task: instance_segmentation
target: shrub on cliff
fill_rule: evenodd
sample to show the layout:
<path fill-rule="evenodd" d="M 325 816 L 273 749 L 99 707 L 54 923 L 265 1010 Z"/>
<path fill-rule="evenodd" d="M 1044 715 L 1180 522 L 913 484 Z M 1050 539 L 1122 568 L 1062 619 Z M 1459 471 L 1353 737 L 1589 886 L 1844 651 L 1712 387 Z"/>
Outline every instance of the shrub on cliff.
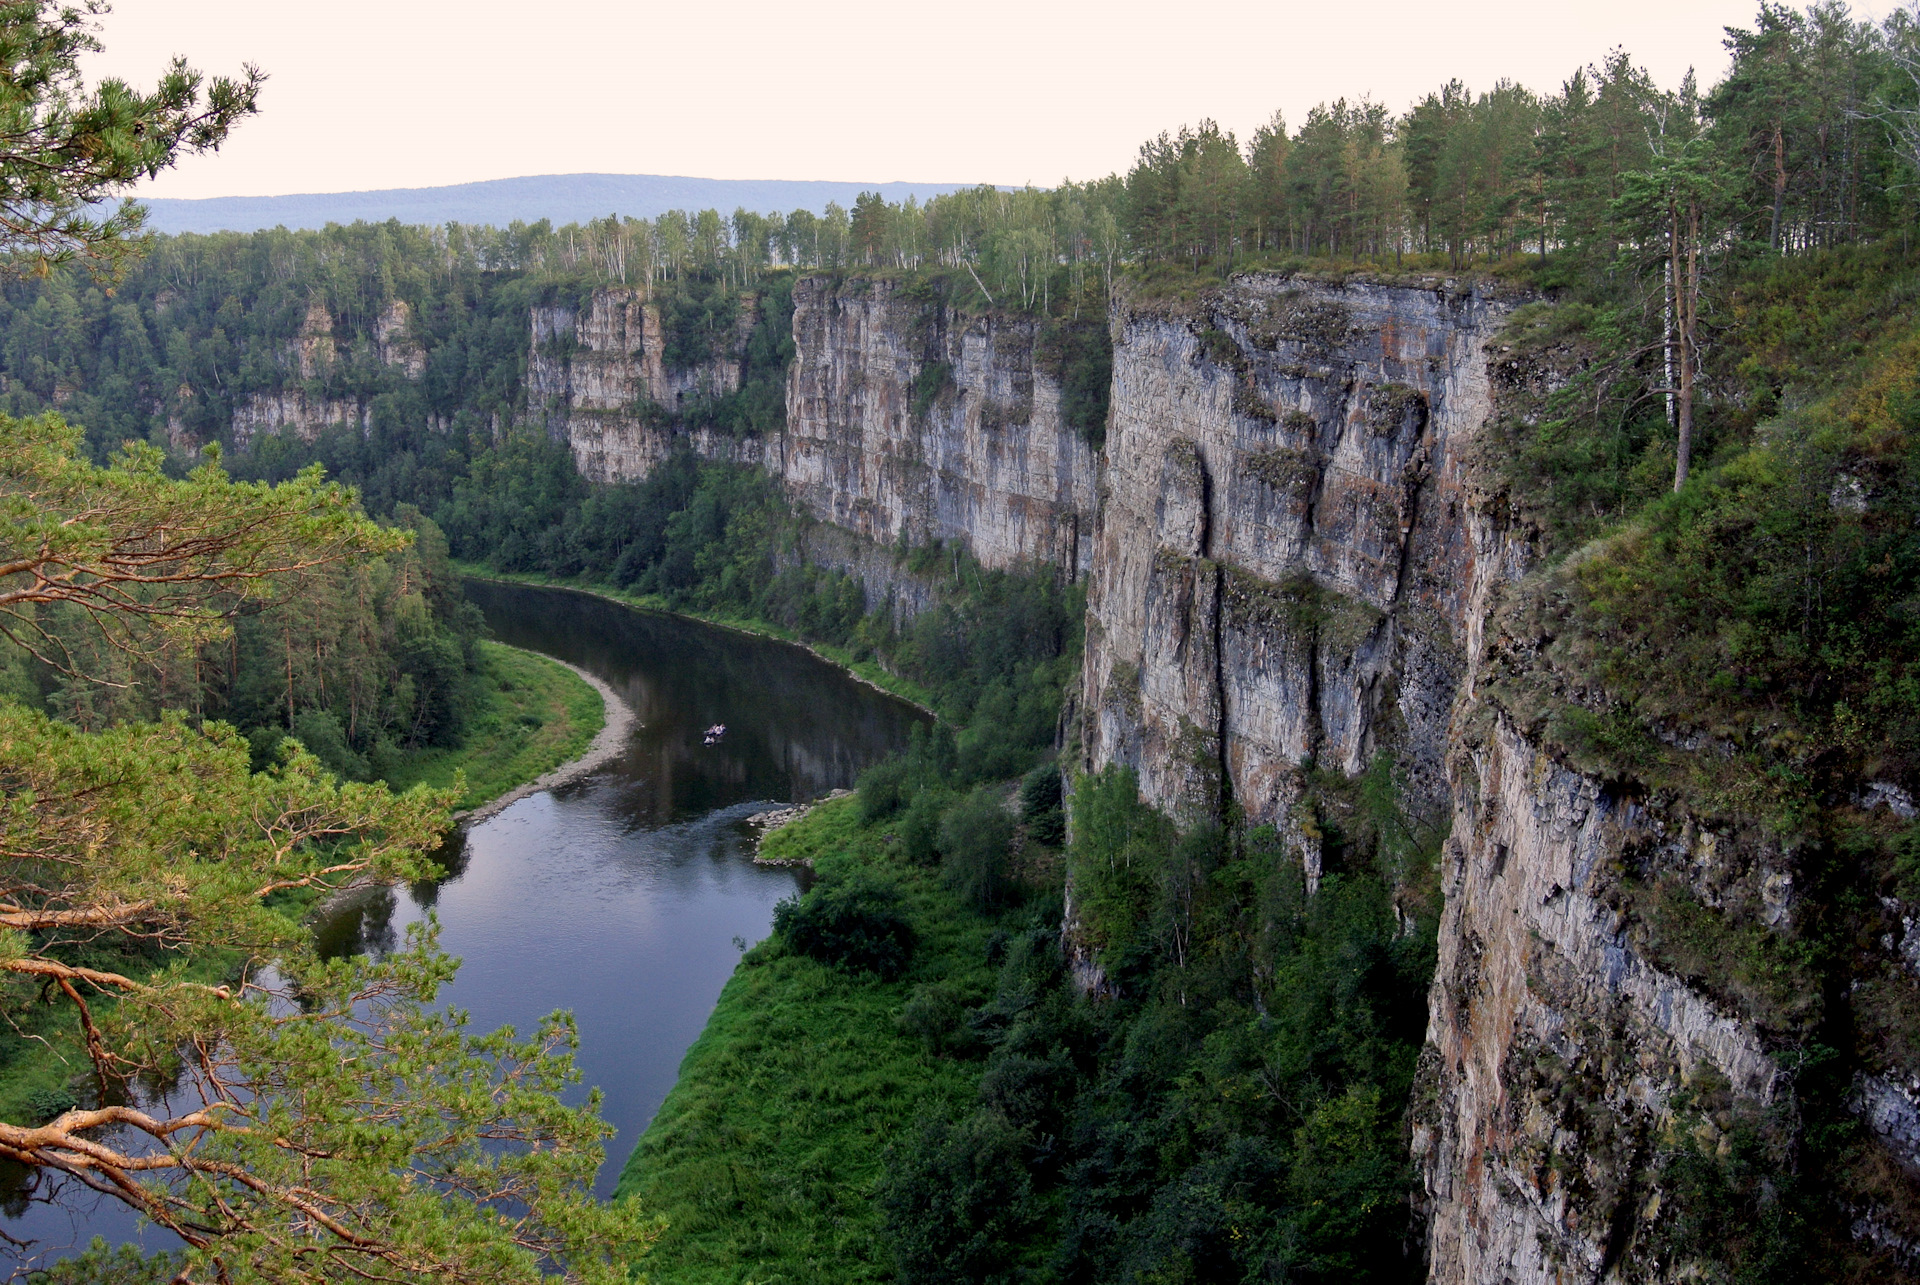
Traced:
<path fill-rule="evenodd" d="M 911 795 L 907 780 L 908 764 L 903 758 L 893 758 L 880 762 L 861 774 L 856 783 L 861 823 L 871 825 L 894 815 L 906 804 Z"/>
<path fill-rule="evenodd" d="M 876 1200 L 887 1214 L 900 1282 L 987 1282 L 1011 1280 L 1022 1243 L 1040 1221 L 1032 1187 L 1021 1161 L 1024 1140 L 1020 1132 L 996 1113 L 980 1112 L 954 1125 L 937 1119 L 928 1123 L 913 1137 L 890 1149 Z"/>
<path fill-rule="evenodd" d="M 1023 780 L 1020 793 L 1021 820 L 1030 839 L 1051 847 L 1059 847 L 1065 840 L 1066 830 L 1060 769 L 1056 763 L 1045 763 L 1033 769 Z"/>

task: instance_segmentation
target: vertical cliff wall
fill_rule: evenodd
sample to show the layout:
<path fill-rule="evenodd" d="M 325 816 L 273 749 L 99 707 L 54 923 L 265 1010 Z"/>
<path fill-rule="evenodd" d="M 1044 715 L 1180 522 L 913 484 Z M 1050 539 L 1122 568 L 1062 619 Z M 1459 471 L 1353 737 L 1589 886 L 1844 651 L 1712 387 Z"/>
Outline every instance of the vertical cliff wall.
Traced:
<path fill-rule="evenodd" d="M 1097 473 L 1095 449 L 1063 419 L 1059 371 L 1048 366 L 1038 323 L 1031 319 L 956 314 L 929 297 L 913 297 L 896 280 L 812 278 L 801 279 L 794 291 L 796 358 L 789 376 L 787 431 L 769 458 L 793 496 L 820 518 L 878 543 L 958 541 L 990 568 L 1044 562 L 1081 575 L 1089 566 Z"/>
<path fill-rule="evenodd" d="M 1384 749 L 1404 771 L 1414 804 L 1452 819 L 1440 872 L 1445 901 L 1412 1138 L 1422 1175 L 1430 1280 L 1445 1285 L 1529 1285 L 1673 1279 L 1689 1271 L 1680 1193 L 1669 1176 L 1676 1145 L 1723 1157 L 1757 1137 L 1789 1156 L 1801 1127 L 1788 1070 L 1825 1001 L 1817 993 L 1749 1003 L 1676 964 L 1660 915 L 1692 914 L 1706 949 L 1763 951 L 1803 913 L 1804 860 L 1762 830 L 1581 773 L 1503 706 L 1495 676 L 1529 664 L 1511 608 L 1532 590 L 1533 544 L 1490 479 L 1491 419 L 1539 390 L 1497 337 L 1514 300 L 1452 287 L 1324 282 L 1251 274 L 1194 302 L 1122 297 L 1113 311 L 1114 372 L 1104 491 L 1093 543 L 1080 729 L 1084 765 L 1132 764 L 1148 799 L 1176 815 L 1211 816 L 1228 802 L 1279 826 L 1312 881 L 1320 874 L 1316 830 L 1299 816 L 1307 762 L 1353 775 Z M 1853 1224 L 1834 1233 L 1889 1263 L 1920 1264 L 1908 1205 L 1920 1165 L 1920 1068 L 1871 1063 L 1855 1078 L 1850 1103 L 1867 1139 L 1838 1202 Z M 1895 905 L 1887 914 L 1885 985 L 1909 994 L 1915 968 L 1901 960 L 1920 918 Z M 1861 805 L 1914 809 L 1896 790 Z"/>
<path fill-rule="evenodd" d="M 334 390 L 335 377 L 355 361 L 378 363 L 397 370 L 406 378 L 417 379 L 424 373 L 427 356 L 412 332 L 411 307 L 403 300 L 393 298 L 375 320 L 372 346 L 342 351 L 335 318 L 323 299 L 312 299 L 297 334 L 279 355 L 285 381 L 277 391 L 252 393 L 238 399 L 231 413 L 231 441 L 241 449 L 257 435 L 288 432 L 308 442 L 330 427 L 352 427 L 366 433 L 372 425 L 370 399 L 363 393 L 348 395 Z M 181 423 L 179 409 L 192 393 L 185 386 L 177 392 L 168 423 L 168 435 L 177 447 L 193 446 Z"/>
<path fill-rule="evenodd" d="M 740 389 L 746 346 L 756 319 L 757 294 L 747 293 L 739 299 L 730 331 L 714 338 L 710 357 L 683 368 L 667 362 L 668 339 L 660 310 L 640 289 L 623 287 L 594 289 L 583 307 L 569 302 L 532 307 L 526 382 L 528 415 L 558 440 L 568 442 L 581 475 L 604 483 L 642 480 L 685 439 L 704 456 L 754 464 L 762 458 L 762 439 L 680 429 L 675 418 L 689 403 L 721 398 Z"/>
<path fill-rule="evenodd" d="M 1084 693 L 1086 760 L 1094 768 L 1116 760 L 1135 766 L 1148 799 L 1173 811 L 1213 812 L 1228 794 L 1255 821 L 1282 820 L 1298 793 L 1298 767 L 1309 758 L 1355 774 L 1381 749 L 1396 748 L 1424 798 L 1443 799 L 1448 718 L 1464 669 L 1475 548 L 1467 537 L 1464 452 L 1491 411 L 1485 349 L 1509 305 L 1473 291 L 1362 284 L 1335 285 L 1253 274 L 1197 304 L 1161 305 L 1135 297 L 1116 304 L 1114 375 L 1106 495 L 1094 541 Z"/>
<path fill-rule="evenodd" d="M 601 481 L 638 481 L 680 444 L 704 456 L 759 464 L 783 482 L 794 500 L 826 523 L 876 546 L 953 540 L 993 568 L 1043 562 L 1080 574 L 1088 564 L 1097 472 L 1096 450 L 1062 419 L 1060 376 L 1050 365 L 1034 319 L 956 314 L 888 279 L 806 277 L 793 287 L 795 358 L 788 374 L 785 431 L 750 437 L 684 429 L 674 417 L 686 404 L 735 392 L 755 314 L 751 295 L 740 308 L 735 329 L 712 360 L 682 371 L 669 364 L 659 310 L 631 290 L 596 290 L 584 309 L 559 304 L 534 309 L 528 373 L 528 410 L 570 445 L 582 474 Z M 818 552 L 828 561 L 859 562 L 831 539 Z"/>

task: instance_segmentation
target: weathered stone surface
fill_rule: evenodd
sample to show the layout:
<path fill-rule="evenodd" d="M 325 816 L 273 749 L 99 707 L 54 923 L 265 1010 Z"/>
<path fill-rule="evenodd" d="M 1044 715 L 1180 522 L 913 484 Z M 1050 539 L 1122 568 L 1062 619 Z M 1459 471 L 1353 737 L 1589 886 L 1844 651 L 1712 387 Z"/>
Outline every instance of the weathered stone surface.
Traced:
<path fill-rule="evenodd" d="M 1473 547 L 1467 528 L 1463 453 L 1492 410 L 1484 349 L 1509 306 L 1484 294 L 1373 284 L 1325 285 L 1267 273 L 1242 277 L 1190 312 L 1120 301 L 1116 306 L 1113 400 L 1105 491 L 1092 557 L 1085 698 L 1089 766 L 1123 760 L 1138 770 L 1148 799 L 1174 810 L 1208 807 L 1223 787 L 1254 821 L 1281 819 L 1296 794 L 1295 768 L 1308 757 L 1357 773 L 1391 739 L 1416 772 L 1418 789 L 1437 804 L 1443 799 L 1446 726 L 1462 671 Z M 1221 576 L 1217 593 L 1183 590 L 1193 558 Z M 1214 754 L 1211 776 L 1187 761 L 1193 753 Z"/>
<path fill-rule="evenodd" d="M 308 442 L 330 427 L 351 427 L 365 434 L 372 426 L 371 404 L 363 397 L 328 396 L 320 390 L 345 360 L 335 337 L 335 320 L 324 300 L 316 296 L 310 303 L 298 334 L 287 345 L 280 359 L 289 381 L 276 392 L 254 393 L 238 398 L 232 410 L 230 436 L 237 449 L 261 434 L 289 433 Z M 414 380 L 425 375 L 426 352 L 412 332 L 412 311 L 405 299 L 391 299 L 374 322 L 370 357 Z M 185 429 L 178 410 L 192 394 L 183 384 L 168 411 L 167 434 L 174 446 L 187 450 L 198 444 Z M 368 352 L 362 339 L 359 349 L 363 361 Z"/>
<path fill-rule="evenodd" d="M 374 344 L 376 355 L 383 364 L 399 369 L 408 379 L 419 379 L 424 375 L 426 367 L 426 352 L 412 331 L 412 308 L 404 299 L 395 298 L 389 302 L 374 324 Z"/>
<path fill-rule="evenodd" d="M 584 311 L 568 303 L 533 307 L 526 383 L 528 414 L 557 440 L 568 442 L 581 475 L 600 482 L 640 481 L 685 438 L 704 457 L 759 464 L 763 442 L 704 431 L 689 434 L 675 428 L 674 416 L 691 402 L 721 397 L 739 390 L 746 345 L 757 315 L 758 295 L 742 294 L 733 329 L 712 359 L 685 370 L 666 362 L 666 337 L 658 307 L 638 288 L 620 287 L 593 290 Z"/>
<path fill-rule="evenodd" d="M 256 435 L 290 432 L 302 440 L 311 441 L 328 427 L 351 426 L 364 433 L 371 425 L 369 406 L 356 399 L 312 397 L 302 388 L 293 386 L 271 394 L 253 394 L 236 403 L 232 416 L 232 439 L 237 447 L 243 447 Z"/>
<path fill-rule="evenodd" d="M 1640 807 L 1611 798 L 1597 782 L 1555 764 L 1501 719 L 1488 736 L 1464 738 L 1455 753 L 1456 809 L 1442 869 L 1446 902 L 1429 1013 L 1431 1111 L 1416 1121 L 1415 1142 L 1431 1203 L 1431 1279 L 1438 1282 L 1560 1283 L 1574 1265 L 1579 1279 L 1598 1279 L 1604 1264 L 1618 1263 L 1636 1224 L 1632 1177 L 1642 1167 L 1673 1091 L 1711 1071 L 1738 1098 L 1761 1104 L 1771 1100 L 1779 1073 L 1755 1029 L 1644 958 L 1606 896 L 1624 851 L 1643 849 L 1657 837 L 1657 822 Z M 1572 1094 L 1550 1092 L 1572 1080 Z"/>
<path fill-rule="evenodd" d="M 1060 385 L 1036 359 L 1037 323 L 1030 319 L 957 315 L 903 295 L 897 281 L 806 278 L 795 284 L 793 329 L 798 353 L 789 376 L 786 432 L 766 461 L 796 499 L 819 518 L 881 544 L 956 541 L 991 568 L 1045 562 L 1077 575 L 1086 570 L 1097 483 L 1096 452 L 1060 416 Z"/>
<path fill-rule="evenodd" d="M 605 481 L 637 481 L 683 443 L 702 456 L 760 465 L 783 482 L 792 498 L 818 518 L 877 545 L 956 541 L 989 567 L 1048 564 L 1083 573 L 1096 498 L 1097 462 L 1093 447 L 1061 421 L 1059 385 L 1035 359 L 1036 322 L 1027 318 L 954 316 L 900 294 L 896 281 L 807 277 L 795 284 L 793 325 L 797 354 L 788 379 L 786 432 L 753 439 L 679 428 L 672 415 L 689 400 L 736 391 L 756 304 L 745 295 L 728 351 L 689 372 L 668 367 L 658 311 L 634 290 L 596 290 L 584 313 L 563 304 L 534 309 L 528 375 L 529 411 L 568 443 L 584 476 Z"/>

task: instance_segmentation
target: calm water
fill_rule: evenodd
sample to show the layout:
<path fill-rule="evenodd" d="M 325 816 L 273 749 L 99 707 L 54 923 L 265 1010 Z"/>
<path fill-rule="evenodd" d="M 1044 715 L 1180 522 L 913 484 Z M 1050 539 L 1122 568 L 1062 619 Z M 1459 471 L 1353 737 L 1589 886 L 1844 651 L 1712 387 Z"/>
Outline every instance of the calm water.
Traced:
<path fill-rule="evenodd" d="M 454 842 L 447 879 L 429 888 L 394 890 L 346 910 L 321 929 L 328 950 L 382 950 L 430 909 L 440 917 L 443 946 L 464 961 L 446 1000 L 470 1011 L 477 1030 L 512 1024 L 525 1033 L 554 1008 L 572 1009 L 579 1022 L 584 1082 L 604 1090 L 606 1116 L 618 1128 L 597 1186 L 610 1194 L 622 1162 L 672 1086 L 681 1058 L 703 1026 L 742 949 L 767 934 L 774 904 L 797 889 L 795 873 L 753 866 L 740 820 L 775 803 L 800 802 L 849 784 L 864 766 L 903 747 L 916 712 L 799 649 L 562 591 L 470 582 L 467 588 L 499 640 L 565 659 L 601 677 L 631 704 L 637 720 L 625 757 L 578 783 L 523 799 Z M 51 1248 L 103 1235 L 158 1246 L 171 1238 L 135 1231 L 135 1220 L 116 1203 L 63 1196 L 58 1202 L 27 1201 L 16 1186 L 1 1227 Z M 703 745 L 703 730 L 718 722 L 729 729 L 719 746 Z"/>

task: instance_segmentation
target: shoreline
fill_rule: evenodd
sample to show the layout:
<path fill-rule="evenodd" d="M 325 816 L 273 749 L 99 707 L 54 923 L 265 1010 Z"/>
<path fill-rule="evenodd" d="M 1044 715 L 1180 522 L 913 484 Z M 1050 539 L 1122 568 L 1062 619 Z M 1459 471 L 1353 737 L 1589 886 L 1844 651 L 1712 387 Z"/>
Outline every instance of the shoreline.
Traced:
<path fill-rule="evenodd" d="M 511 586 L 545 588 L 588 595 L 632 610 L 669 616 L 798 648 L 840 671 L 853 680 L 917 710 L 938 722 L 941 718 L 936 711 L 921 702 L 861 674 L 850 666 L 803 640 L 784 636 L 747 623 L 718 619 L 699 614 L 639 603 L 604 590 L 582 586 L 474 572 L 455 564 L 455 572 L 463 578 Z M 575 669 L 597 685 L 597 681 Z"/>
<path fill-rule="evenodd" d="M 842 788 L 830 791 L 826 794 L 805 803 L 772 809 L 746 818 L 745 824 L 756 831 L 752 860 L 755 865 L 770 867 L 803 867 L 809 870 L 813 869 L 812 858 L 766 858 L 762 854 L 766 840 L 782 829 L 803 820 L 822 804 L 853 796 L 856 791 Z"/>
<path fill-rule="evenodd" d="M 603 699 L 604 725 L 581 755 L 468 811 L 453 813 L 451 819 L 455 826 L 464 829 L 493 817 L 514 803 L 541 791 L 553 789 L 579 779 L 620 756 L 636 721 L 634 710 L 603 680 L 579 667 L 545 654 L 531 653 L 563 666 L 587 682 Z"/>

